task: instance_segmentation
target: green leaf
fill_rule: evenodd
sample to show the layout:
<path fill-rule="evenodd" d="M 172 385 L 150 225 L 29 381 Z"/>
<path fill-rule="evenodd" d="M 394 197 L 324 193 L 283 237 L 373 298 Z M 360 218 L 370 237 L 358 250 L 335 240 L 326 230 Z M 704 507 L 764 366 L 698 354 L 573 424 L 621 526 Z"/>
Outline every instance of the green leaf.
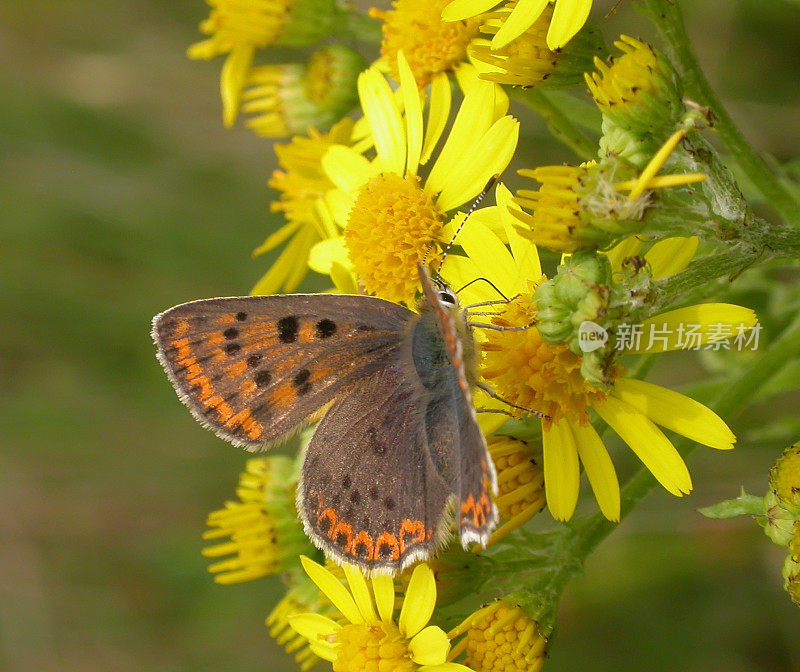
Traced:
<path fill-rule="evenodd" d="M 697 511 L 708 518 L 717 519 L 721 519 L 730 518 L 742 515 L 763 515 L 765 510 L 763 498 L 749 495 L 742 489 L 740 496 L 736 499 L 726 500 L 711 506 L 702 508 Z"/>

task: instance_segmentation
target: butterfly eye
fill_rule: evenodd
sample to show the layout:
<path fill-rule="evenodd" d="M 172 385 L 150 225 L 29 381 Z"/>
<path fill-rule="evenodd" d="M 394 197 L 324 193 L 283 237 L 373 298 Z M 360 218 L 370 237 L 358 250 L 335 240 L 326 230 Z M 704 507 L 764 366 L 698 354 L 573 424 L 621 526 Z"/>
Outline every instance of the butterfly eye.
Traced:
<path fill-rule="evenodd" d="M 438 292 L 438 297 L 440 302 L 445 304 L 452 305 L 457 305 L 457 299 L 454 293 L 449 288 Z"/>

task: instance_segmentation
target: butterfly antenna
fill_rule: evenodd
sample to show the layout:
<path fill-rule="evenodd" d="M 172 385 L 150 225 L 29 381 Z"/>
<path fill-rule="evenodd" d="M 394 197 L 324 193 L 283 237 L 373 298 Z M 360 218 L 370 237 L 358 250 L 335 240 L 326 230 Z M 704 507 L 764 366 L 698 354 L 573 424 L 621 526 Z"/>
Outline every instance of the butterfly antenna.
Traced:
<path fill-rule="evenodd" d="M 499 178 L 499 174 L 495 174 L 489 180 L 483 189 L 473 202 L 465 216 L 459 224 L 453 236 L 450 241 L 446 246 L 436 272 L 435 277 L 439 277 L 446 257 L 460 232 L 471 215 L 477 208 L 484 198 L 494 185 Z M 426 252 L 426 259 L 433 243 L 431 243 Z"/>

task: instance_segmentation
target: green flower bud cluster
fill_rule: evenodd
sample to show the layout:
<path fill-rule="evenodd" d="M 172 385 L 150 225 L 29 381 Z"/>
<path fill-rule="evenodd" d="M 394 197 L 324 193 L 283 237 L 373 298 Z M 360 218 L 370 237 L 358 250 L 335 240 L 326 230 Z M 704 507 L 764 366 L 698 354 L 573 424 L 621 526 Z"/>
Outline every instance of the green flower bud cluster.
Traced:
<path fill-rule="evenodd" d="M 603 137 L 600 142 L 601 156 L 622 156 L 641 169 L 675 127 L 684 112 L 682 88 L 676 72 L 668 60 L 648 44 L 624 35 L 614 45 L 624 53 L 607 64 L 595 58 L 596 73 L 586 74 L 586 81 L 598 107 L 603 115 Z"/>
<path fill-rule="evenodd" d="M 650 291 L 650 275 L 644 268 L 626 267 L 618 281 L 614 280 L 610 262 L 606 256 L 595 252 L 584 251 L 573 254 L 559 267 L 555 276 L 538 287 L 534 295 L 537 306 L 537 328 L 543 341 L 550 343 L 566 343 L 574 354 L 582 356 L 581 374 L 585 380 L 595 387 L 604 388 L 611 383 L 615 361 L 614 336 L 616 325 L 622 321 L 629 322 L 638 319 L 645 308 Z"/>

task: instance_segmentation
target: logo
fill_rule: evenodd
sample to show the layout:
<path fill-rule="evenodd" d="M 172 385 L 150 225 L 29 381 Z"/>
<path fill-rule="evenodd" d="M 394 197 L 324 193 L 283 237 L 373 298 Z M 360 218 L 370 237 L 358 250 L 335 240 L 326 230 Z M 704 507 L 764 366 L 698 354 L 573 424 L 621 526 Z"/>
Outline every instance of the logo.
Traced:
<path fill-rule="evenodd" d="M 578 330 L 578 344 L 582 352 L 589 353 L 597 350 L 603 347 L 608 341 L 608 332 L 601 326 L 591 321 L 586 320 L 581 323 Z"/>

